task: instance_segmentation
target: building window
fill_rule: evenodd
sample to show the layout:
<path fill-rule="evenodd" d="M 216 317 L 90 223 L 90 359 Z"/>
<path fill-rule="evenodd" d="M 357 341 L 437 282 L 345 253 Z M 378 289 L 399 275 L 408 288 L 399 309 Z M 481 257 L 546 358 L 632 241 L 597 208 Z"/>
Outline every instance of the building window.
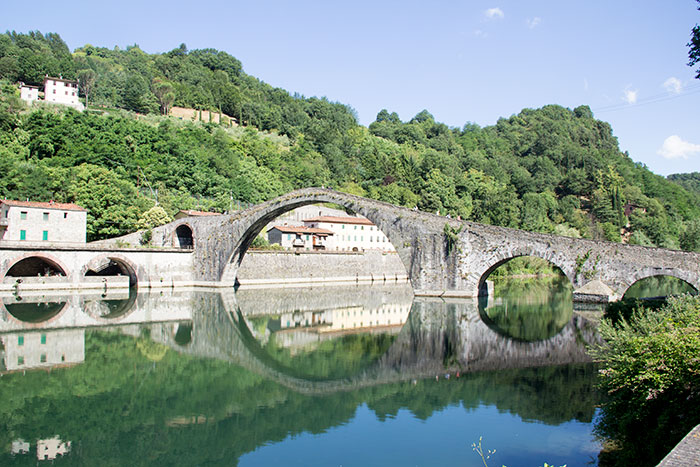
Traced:
<path fill-rule="evenodd" d="M 24 357 L 22 356 L 18 356 L 18 360 L 17 361 L 18 365 L 24 365 Z"/>
<path fill-rule="evenodd" d="M 345 225 L 343 223 L 342 228 L 343 229 L 345 229 Z"/>
<path fill-rule="evenodd" d="M 41 354 L 40 357 L 40 361 L 41 363 L 45 363 L 46 361 L 46 354 Z"/>
<path fill-rule="evenodd" d="M 48 212 L 44 212 L 43 215 L 43 219 L 44 221 L 48 221 L 49 219 L 49 214 Z"/>
<path fill-rule="evenodd" d="M 68 218 L 67 217 L 67 214 L 69 213 L 65 212 L 64 213 L 64 219 Z"/>
<path fill-rule="evenodd" d="M 26 240 L 26 230 L 20 230 L 20 240 Z"/>
<path fill-rule="evenodd" d="M 45 229 L 42 233 L 42 239 L 43 241 L 47 241 L 48 239 L 48 231 L 46 230 Z"/>
<path fill-rule="evenodd" d="M 18 346 L 23 346 L 24 342 L 24 337 L 25 336 L 21 335 L 19 336 L 18 337 Z"/>
<path fill-rule="evenodd" d="M 56 89 L 53 89 L 53 94 L 56 94 Z"/>
<path fill-rule="evenodd" d="M 41 344 L 46 344 L 46 334 L 41 334 Z"/>
<path fill-rule="evenodd" d="M 27 212 L 25 211 L 21 211 L 20 214 L 20 219 L 25 220 L 27 219 Z"/>

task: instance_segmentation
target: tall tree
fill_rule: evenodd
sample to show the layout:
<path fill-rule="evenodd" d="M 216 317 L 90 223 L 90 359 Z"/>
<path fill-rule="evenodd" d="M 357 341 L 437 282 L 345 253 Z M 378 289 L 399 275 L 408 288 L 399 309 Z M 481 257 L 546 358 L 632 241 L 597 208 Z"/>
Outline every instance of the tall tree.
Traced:
<path fill-rule="evenodd" d="M 174 88 L 172 83 L 156 78 L 153 82 L 152 88 L 154 93 L 157 98 L 160 105 L 160 110 L 162 115 L 167 115 L 172 105 L 175 98 Z"/>
<path fill-rule="evenodd" d="M 85 107 L 88 108 L 89 100 L 89 95 L 93 88 L 96 80 L 97 75 L 94 70 L 90 69 L 86 69 L 78 71 L 78 78 L 80 86 L 83 91 L 85 95 Z"/>
<path fill-rule="evenodd" d="M 689 52 L 689 58 L 690 60 L 688 64 L 691 67 L 700 62 L 700 25 L 696 25 L 692 30 L 691 41 L 687 44 L 690 49 Z M 697 79 L 700 79 L 700 68 L 698 68 L 696 76 Z M 700 0 L 697 0 L 699 4 L 700 4 Z M 697 8 L 700 10 L 700 7 Z"/>

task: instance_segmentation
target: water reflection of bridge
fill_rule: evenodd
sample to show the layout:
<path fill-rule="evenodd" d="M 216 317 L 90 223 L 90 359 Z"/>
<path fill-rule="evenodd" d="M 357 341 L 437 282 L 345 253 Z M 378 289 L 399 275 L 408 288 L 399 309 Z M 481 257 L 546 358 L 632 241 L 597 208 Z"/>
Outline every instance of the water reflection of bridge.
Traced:
<path fill-rule="evenodd" d="M 319 394 L 350 390 L 375 385 L 431 377 L 448 372 L 470 372 L 588 362 L 584 344 L 596 341 L 595 325 L 576 315 L 558 334 L 549 339 L 535 342 L 523 342 L 510 339 L 491 329 L 480 319 L 477 300 L 455 300 L 423 299 L 412 302 L 410 315 L 386 353 L 357 373 L 330 380 L 311 378 L 284 365 L 270 356 L 251 330 L 248 319 L 269 315 L 271 310 L 278 315 L 291 311 L 312 312 L 334 304 L 331 309 L 379 310 L 407 306 L 412 300 L 410 287 L 404 289 L 367 286 L 361 289 L 325 288 L 301 293 L 297 290 L 254 291 L 222 294 L 197 291 L 178 293 L 160 293 L 154 296 L 140 295 L 133 301 L 132 307 L 115 322 L 89 315 L 80 306 L 86 300 L 72 299 L 71 306 L 50 322 L 23 324 L 10 317 L 5 309 L 0 316 L 0 329 L 3 339 L 22 334 L 96 326 L 117 329 L 124 333 L 138 335 L 144 326 L 149 327 L 151 339 L 164 344 L 179 352 L 231 362 L 302 393 Z M 177 331 L 185 327 L 188 334 L 184 340 Z"/>

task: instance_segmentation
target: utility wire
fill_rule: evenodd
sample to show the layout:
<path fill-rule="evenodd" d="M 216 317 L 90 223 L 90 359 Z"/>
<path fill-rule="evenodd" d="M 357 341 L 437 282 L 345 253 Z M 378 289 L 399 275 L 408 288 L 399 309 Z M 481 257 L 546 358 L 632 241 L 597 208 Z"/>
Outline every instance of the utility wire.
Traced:
<path fill-rule="evenodd" d="M 595 113 L 602 113 L 639 107 L 645 105 L 668 101 L 700 93 L 700 84 L 695 84 L 686 87 L 682 93 L 678 94 L 673 94 L 663 93 L 651 96 L 640 100 L 634 103 L 626 103 L 614 104 L 597 108 L 591 110 Z"/>

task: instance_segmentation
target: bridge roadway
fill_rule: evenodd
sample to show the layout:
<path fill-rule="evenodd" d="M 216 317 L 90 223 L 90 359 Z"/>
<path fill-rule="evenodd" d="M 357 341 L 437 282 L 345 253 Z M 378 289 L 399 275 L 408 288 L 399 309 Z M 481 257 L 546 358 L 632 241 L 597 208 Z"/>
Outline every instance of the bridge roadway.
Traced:
<path fill-rule="evenodd" d="M 226 215 L 180 219 L 153 229 L 152 243 L 156 248 L 123 248 L 126 244 L 138 246 L 141 234 L 137 233 L 77 248 L 37 247 L 32 251 L 0 246 L 0 273 L 8 286 L 7 271 L 20 260 L 32 255 L 46 258 L 63 267 L 70 283 L 78 284 L 88 270 L 99 270 L 106 261 L 114 260 L 142 286 L 200 285 L 230 287 L 236 285 L 236 274 L 247 249 L 261 230 L 278 216 L 297 207 L 317 203 L 335 203 L 363 215 L 376 224 L 394 245 L 405 267 L 416 295 L 477 297 L 487 277 L 498 266 L 513 258 L 526 255 L 545 259 L 561 269 L 577 290 L 592 281 L 601 281 L 613 290 L 613 296 L 622 296 L 628 287 L 636 281 L 650 276 L 669 275 L 686 281 L 696 289 L 700 288 L 700 254 L 543 234 L 456 220 L 327 189 L 308 188 L 295 191 L 245 210 Z M 179 244 L 194 246 L 191 250 L 176 250 Z"/>

